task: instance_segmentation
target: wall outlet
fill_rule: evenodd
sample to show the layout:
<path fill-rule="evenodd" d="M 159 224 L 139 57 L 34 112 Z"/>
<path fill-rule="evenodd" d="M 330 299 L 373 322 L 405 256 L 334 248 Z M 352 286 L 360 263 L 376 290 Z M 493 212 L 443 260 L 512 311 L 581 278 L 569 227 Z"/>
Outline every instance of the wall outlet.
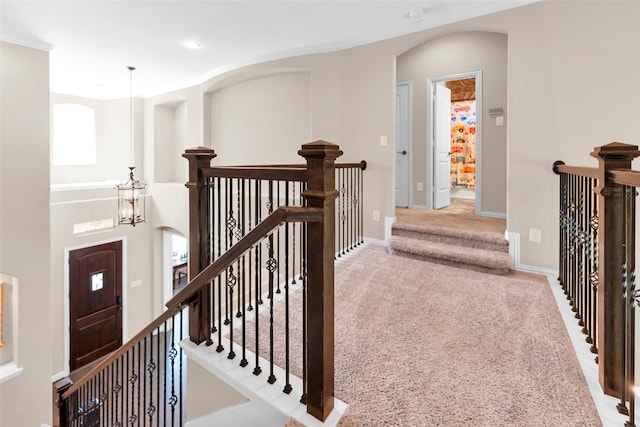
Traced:
<path fill-rule="evenodd" d="M 374 210 L 373 213 L 373 220 L 376 221 L 380 221 L 380 211 L 376 210 Z"/>
<path fill-rule="evenodd" d="M 530 228 L 529 231 L 529 241 L 532 242 L 537 243 L 541 243 L 541 229 L 535 228 Z"/>
<path fill-rule="evenodd" d="M 142 281 L 140 278 L 139 280 L 135 280 L 131 282 L 131 288 L 135 288 L 141 286 L 143 282 Z"/>
<path fill-rule="evenodd" d="M 416 185 L 416 190 L 419 191 L 423 191 L 423 183 L 421 182 L 417 182 Z"/>
<path fill-rule="evenodd" d="M 386 135 L 384 136 L 380 136 L 380 146 L 387 146 L 388 144 L 388 139 Z"/>
<path fill-rule="evenodd" d="M 501 127 L 504 126 L 504 118 L 503 116 L 500 116 L 496 117 L 496 125 L 497 127 Z"/>

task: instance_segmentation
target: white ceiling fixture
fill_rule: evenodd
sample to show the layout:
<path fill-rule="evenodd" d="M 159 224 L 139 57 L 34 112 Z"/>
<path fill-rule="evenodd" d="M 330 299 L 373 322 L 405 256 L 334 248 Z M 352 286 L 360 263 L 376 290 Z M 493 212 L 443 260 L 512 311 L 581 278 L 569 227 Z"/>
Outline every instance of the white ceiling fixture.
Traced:
<path fill-rule="evenodd" d="M 0 38 L 5 41 L 36 47 L 53 47 L 50 56 L 50 91 L 99 99 L 123 98 L 127 96 L 128 80 L 119 77 L 123 64 L 135 62 L 140 70 L 137 77 L 138 96 L 150 96 L 194 85 L 225 71 L 264 61 L 298 55 L 339 50 L 373 42 L 531 3 L 540 0 L 352 0 L 222 1 L 160 0 L 156 1 L 60 0 L 25 1 L 21 0 L 1 0 L 0 5 Z M 179 43 L 186 39 L 198 41 L 201 45 L 196 54 Z M 418 9 L 424 15 L 419 18 L 410 18 Z"/>

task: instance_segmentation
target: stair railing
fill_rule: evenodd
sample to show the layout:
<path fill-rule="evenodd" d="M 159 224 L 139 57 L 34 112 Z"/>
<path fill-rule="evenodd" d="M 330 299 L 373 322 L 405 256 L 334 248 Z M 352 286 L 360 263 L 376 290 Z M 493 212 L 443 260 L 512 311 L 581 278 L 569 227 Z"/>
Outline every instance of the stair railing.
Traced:
<path fill-rule="evenodd" d="M 188 317 L 188 335 L 191 341 L 211 345 L 217 340 L 217 352 L 224 352 L 223 342 L 229 346 L 227 358 L 236 358 L 234 348 L 241 347 L 240 367 L 248 366 L 246 340 L 252 322 L 254 328 L 255 376 L 262 372 L 259 355 L 270 361 L 268 383 L 275 384 L 274 365 L 276 352 L 284 353 L 285 375 L 283 392 L 291 393 L 290 374 L 289 297 L 290 287 L 297 284 L 302 297 L 302 369 L 303 389 L 300 393 L 309 413 L 318 419 L 325 420 L 333 407 L 333 257 L 362 243 L 362 171 L 366 166 L 365 162 L 335 166 L 335 159 L 342 154 L 338 146 L 324 141 L 317 141 L 303 146 L 299 153 L 308 160 L 305 168 L 298 165 L 227 167 L 210 167 L 210 161 L 216 156 L 213 150 L 202 148 L 188 150 L 183 156 L 189 160 L 189 181 L 186 185 L 190 196 L 189 283 L 168 302 L 166 311 L 118 350 L 106 358 L 74 384 L 59 382 L 60 426 L 115 425 L 182 425 L 184 421 L 184 358 L 179 342 L 187 335 L 184 316 Z M 283 292 L 286 312 L 284 330 L 276 334 L 285 336 L 285 349 L 274 346 L 274 296 Z M 269 337 L 266 345 L 262 345 L 259 324 L 262 318 L 257 309 L 264 299 L 269 299 L 268 315 Z M 340 181 L 346 190 L 336 190 L 337 170 L 352 170 Z M 337 233 L 336 218 L 345 223 L 345 234 Z M 340 209 L 334 201 L 342 195 L 348 202 Z M 338 251 L 335 244 L 337 236 L 344 236 Z"/>
<path fill-rule="evenodd" d="M 598 168 L 582 168 L 567 166 L 561 161 L 555 161 L 553 171 L 560 176 L 560 247 L 559 280 L 587 336 L 587 342 L 593 342 L 592 351 L 598 354 L 597 359 L 600 385 L 606 394 L 620 398 L 617 408 L 620 413 L 630 416 L 625 426 L 635 426 L 635 310 L 640 293 L 636 288 L 635 257 L 635 230 L 637 189 L 640 185 L 640 171 L 631 170 L 632 160 L 640 155 L 637 146 L 619 143 L 611 143 L 594 149 L 591 155 L 600 161 Z"/>

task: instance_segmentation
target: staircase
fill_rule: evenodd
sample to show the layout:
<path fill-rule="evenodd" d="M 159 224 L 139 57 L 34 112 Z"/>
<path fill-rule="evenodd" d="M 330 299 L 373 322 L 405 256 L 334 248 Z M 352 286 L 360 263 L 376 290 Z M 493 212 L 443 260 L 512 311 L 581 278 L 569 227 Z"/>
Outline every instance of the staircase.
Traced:
<path fill-rule="evenodd" d="M 393 254 L 426 261 L 493 274 L 504 275 L 509 273 L 512 265 L 508 242 L 502 234 L 494 232 L 465 230 L 452 228 L 396 222 L 392 227 L 392 233 L 388 240 L 389 247 Z"/>

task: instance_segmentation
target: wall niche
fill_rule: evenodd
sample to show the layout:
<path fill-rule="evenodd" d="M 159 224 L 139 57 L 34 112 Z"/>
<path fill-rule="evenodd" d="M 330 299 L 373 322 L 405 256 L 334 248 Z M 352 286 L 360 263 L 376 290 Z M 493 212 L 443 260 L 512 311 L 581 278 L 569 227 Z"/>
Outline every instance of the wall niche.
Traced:
<path fill-rule="evenodd" d="M 187 162 L 182 156 L 187 146 L 187 103 L 183 101 L 176 101 L 156 105 L 153 112 L 154 150 L 154 182 L 161 183 L 185 183 L 188 178 L 188 172 Z"/>

